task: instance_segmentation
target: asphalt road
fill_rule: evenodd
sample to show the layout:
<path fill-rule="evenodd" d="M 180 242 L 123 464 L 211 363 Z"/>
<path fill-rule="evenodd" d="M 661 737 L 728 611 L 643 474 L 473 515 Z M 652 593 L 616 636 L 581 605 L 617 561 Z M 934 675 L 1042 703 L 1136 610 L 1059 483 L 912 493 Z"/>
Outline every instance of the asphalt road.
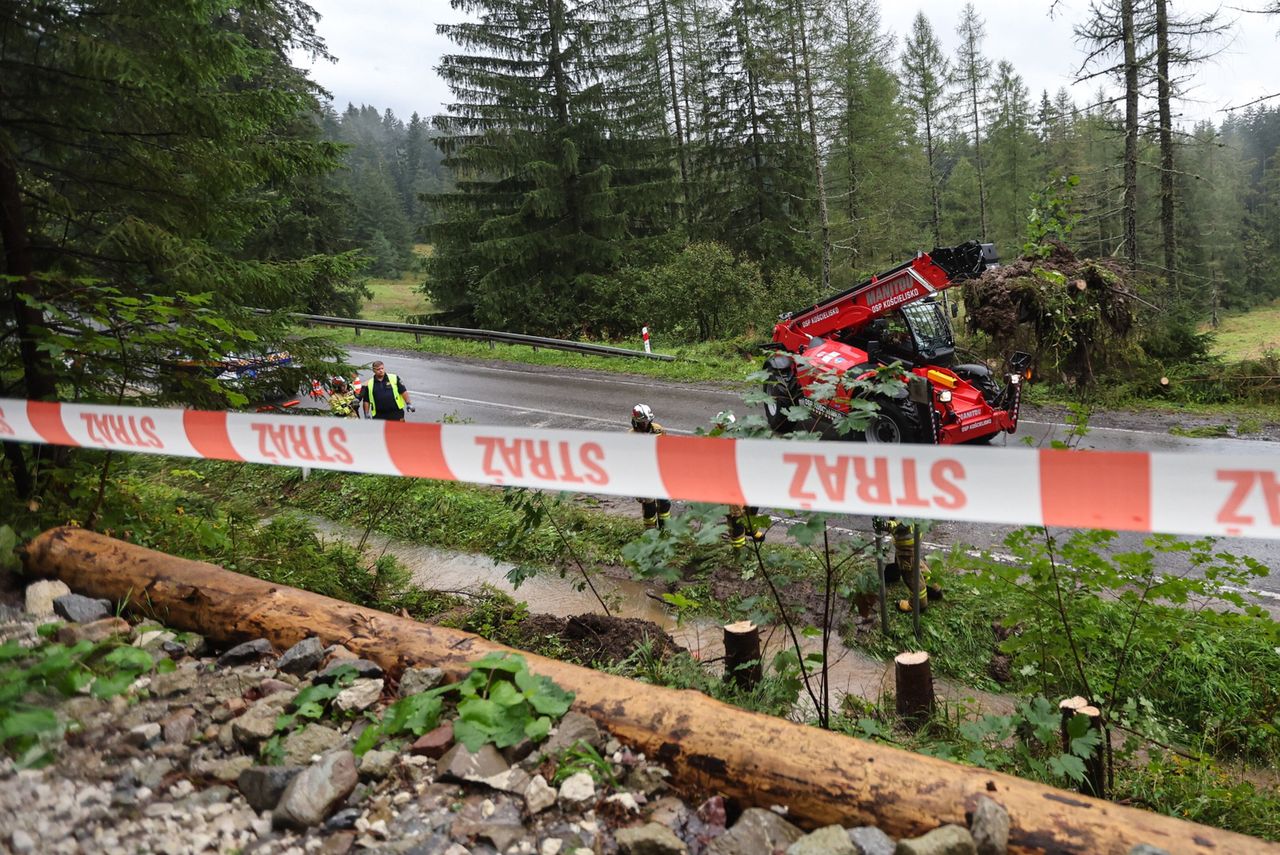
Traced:
<path fill-rule="evenodd" d="M 729 409 L 740 415 L 754 410 L 735 392 L 704 385 L 683 384 L 600 373 L 510 364 L 477 363 L 406 353 L 390 354 L 353 349 L 348 352 L 352 364 L 367 364 L 376 358 L 386 361 L 388 370 L 402 376 L 417 412 L 409 414 L 410 421 L 464 420 L 479 424 L 594 430 L 627 430 L 632 405 L 642 402 L 652 406 L 658 422 L 671 432 L 688 433 L 707 425 L 718 412 Z M 1079 447 L 1112 450 L 1255 454 L 1264 448 L 1270 453 L 1280 452 L 1278 445 L 1258 440 L 1186 438 L 1153 431 L 1093 427 Z M 1218 547 L 1234 554 L 1251 556 L 1275 571 L 1269 576 L 1255 581 L 1252 589 L 1272 606 L 1280 606 L 1280 541 L 1223 537 Z M 1014 527 L 944 522 L 935 524 L 926 539 L 932 544 L 948 547 L 959 544 L 1000 552 L 1003 538 Z M 1065 425 L 1022 419 L 1017 435 L 995 439 L 995 444 L 1020 444 L 1023 436 L 1032 436 L 1039 446 L 1065 437 Z M 1121 549 L 1139 548 L 1144 535 L 1122 532 L 1116 542 Z M 870 531 L 869 518 L 848 516 L 837 522 L 853 530 Z M 1161 560 L 1162 569 L 1172 573 L 1184 570 L 1183 564 Z"/>

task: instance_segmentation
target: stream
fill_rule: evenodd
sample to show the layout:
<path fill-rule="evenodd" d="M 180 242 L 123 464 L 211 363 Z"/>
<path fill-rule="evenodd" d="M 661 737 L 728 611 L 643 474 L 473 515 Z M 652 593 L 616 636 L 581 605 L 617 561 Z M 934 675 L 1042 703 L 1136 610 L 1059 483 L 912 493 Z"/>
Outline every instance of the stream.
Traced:
<path fill-rule="evenodd" d="M 479 554 L 458 552 L 397 539 L 374 532 L 368 538 L 364 549 L 373 556 L 392 554 L 411 572 L 413 583 L 422 588 L 450 592 L 476 592 L 485 583 L 526 603 L 531 614 L 545 613 L 564 618 L 603 611 L 590 589 L 577 590 L 573 574 L 562 578 L 556 573 L 537 574 L 515 589 L 506 577 L 513 565 Z M 640 619 L 653 622 L 697 658 L 711 666 L 717 665 L 724 654 L 722 624 L 706 618 L 680 619 L 657 599 L 662 588 L 636 581 L 595 574 L 591 581 L 615 617 Z M 884 662 L 847 646 L 834 633 L 829 640 L 831 699 L 834 710 L 844 694 L 852 694 L 874 703 L 893 693 L 893 662 Z M 967 687 L 935 676 L 935 690 L 940 700 L 962 701 L 987 713 L 1006 714 L 1013 710 L 1014 698 Z M 321 535 L 358 545 L 363 529 L 317 516 L 306 515 Z M 781 627 L 762 627 L 761 634 L 767 662 L 773 653 L 791 643 Z M 821 638 L 801 638 L 805 652 L 820 651 Z M 794 717 L 809 717 L 802 703 Z"/>

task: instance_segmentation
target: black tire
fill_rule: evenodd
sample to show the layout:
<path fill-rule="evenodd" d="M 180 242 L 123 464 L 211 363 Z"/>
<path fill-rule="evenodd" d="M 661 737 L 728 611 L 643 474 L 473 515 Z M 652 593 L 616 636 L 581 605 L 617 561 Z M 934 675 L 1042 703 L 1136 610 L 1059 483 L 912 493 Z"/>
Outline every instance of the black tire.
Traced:
<path fill-rule="evenodd" d="M 986 445 L 991 443 L 1000 432 L 1001 431 L 994 431 L 994 432 L 978 437 L 964 441 L 962 444 L 981 445 Z"/>
<path fill-rule="evenodd" d="M 922 442 L 925 436 L 925 432 L 919 418 L 915 404 L 908 400 L 899 402 L 880 400 L 879 410 L 863 433 L 865 441 L 869 444 L 897 444 Z"/>
<path fill-rule="evenodd" d="M 989 371 L 983 365 L 961 365 L 952 367 L 954 372 L 976 388 L 981 393 L 988 404 L 994 406 L 1001 393 L 1001 389 Z"/>
<path fill-rule="evenodd" d="M 777 433 L 784 433 L 792 429 L 792 423 L 785 414 L 785 410 L 795 404 L 795 399 L 789 384 L 781 378 L 771 377 L 764 385 L 764 392 L 771 399 L 764 404 L 765 417 L 770 429 Z"/>

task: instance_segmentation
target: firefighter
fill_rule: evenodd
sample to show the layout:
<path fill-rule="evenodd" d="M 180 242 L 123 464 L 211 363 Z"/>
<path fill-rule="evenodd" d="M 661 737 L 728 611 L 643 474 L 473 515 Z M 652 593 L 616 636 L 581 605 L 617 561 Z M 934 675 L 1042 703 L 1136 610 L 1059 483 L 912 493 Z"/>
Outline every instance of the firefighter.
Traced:
<path fill-rule="evenodd" d="M 645 529 L 663 529 L 670 518 L 671 504 L 669 500 L 664 498 L 636 498 L 641 505 Z M 631 433 L 662 435 L 664 430 L 654 419 L 653 411 L 648 405 L 641 403 L 633 407 L 631 415 Z"/>
<path fill-rule="evenodd" d="M 748 534 L 755 543 L 763 542 L 766 536 L 765 531 L 757 525 L 759 510 L 756 506 L 730 505 L 726 517 L 728 528 L 725 538 L 736 552 L 746 546 Z M 729 432 L 737 420 L 731 412 L 723 411 L 717 414 L 707 435 L 714 437 L 722 436 Z"/>
<path fill-rule="evenodd" d="M 913 610 L 912 599 L 920 596 L 920 591 L 913 588 L 914 577 L 912 571 L 913 562 L 919 566 L 920 584 L 925 596 L 920 598 L 921 611 L 926 610 L 929 602 L 942 599 L 943 593 L 940 586 L 931 582 L 931 572 L 926 562 L 920 560 L 915 554 L 915 544 L 914 533 L 911 527 L 892 519 L 886 520 L 874 518 L 873 522 L 880 531 L 889 531 L 894 538 L 895 560 L 891 566 L 901 580 L 906 585 L 910 596 L 898 601 L 898 611 L 909 613 Z M 890 582 L 891 570 L 886 567 L 886 582 Z"/>
<path fill-rule="evenodd" d="M 328 401 L 329 409 L 333 415 L 343 418 L 359 418 L 359 405 L 355 396 L 348 388 L 345 379 L 338 377 L 331 381 L 331 390 Z"/>

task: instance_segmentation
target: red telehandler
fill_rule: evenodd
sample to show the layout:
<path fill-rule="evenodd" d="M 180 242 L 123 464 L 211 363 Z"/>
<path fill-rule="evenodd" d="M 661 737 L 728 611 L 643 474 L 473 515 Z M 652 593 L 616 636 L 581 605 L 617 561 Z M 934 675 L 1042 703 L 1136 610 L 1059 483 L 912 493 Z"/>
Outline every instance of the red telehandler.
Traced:
<path fill-rule="evenodd" d="M 775 328 L 765 369 L 766 417 L 771 429 L 781 432 L 797 427 L 786 414 L 788 408 L 799 405 L 811 413 L 807 428 L 828 436 L 849 413 L 853 399 L 869 395 L 845 380 L 871 380 L 882 366 L 900 364 L 903 386 L 895 394 L 879 393 L 870 399 L 879 407 L 862 435 L 870 443 L 988 443 L 1000 432 L 1014 433 L 1017 426 L 1023 378 L 1029 378 L 1030 355 L 1019 352 L 1012 355 L 1001 385 L 985 364 L 954 364 L 955 346 L 948 314 L 936 297 L 941 291 L 980 274 L 997 263 L 993 245 L 971 241 L 955 247 L 937 248 L 805 309 L 783 315 Z M 835 382 L 836 393 L 815 401 Z"/>

